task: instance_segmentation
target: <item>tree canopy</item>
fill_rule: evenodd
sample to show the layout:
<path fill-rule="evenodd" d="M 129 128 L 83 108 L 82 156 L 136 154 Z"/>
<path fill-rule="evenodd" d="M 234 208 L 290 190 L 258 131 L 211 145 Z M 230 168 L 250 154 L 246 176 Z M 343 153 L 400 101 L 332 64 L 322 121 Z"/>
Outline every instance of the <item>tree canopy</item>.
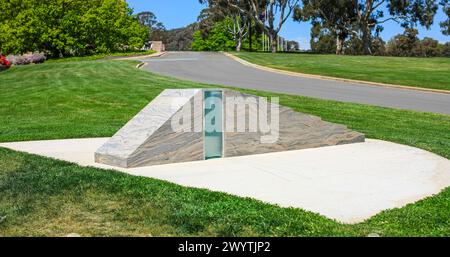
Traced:
<path fill-rule="evenodd" d="M 148 40 L 151 41 L 164 41 L 165 39 L 165 33 L 166 29 L 162 22 L 158 21 L 156 16 L 153 12 L 147 11 L 139 13 L 136 16 L 141 25 L 147 27 L 149 32 L 149 36 Z"/>
<path fill-rule="evenodd" d="M 335 1 L 321 0 L 303 0 L 302 3 L 303 8 L 297 7 L 294 14 L 294 20 L 303 21 L 311 20 L 313 26 L 312 31 L 312 39 L 315 39 L 315 37 L 321 35 L 321 38 L 330 41 L 327 37 L 335 37 L 336 46 L 335 50 L 336 54 L 343 54 L 343 47 L 345 39 L 354 32 L 354 28 L 357 17 L 357 6 L 355 1 L 339 0 Z M 330 33 L 326 36 L 320 31 L 323 29 L 328 29 Z M 315 44 L 314 40 L 311 44 Z"/>
<path fill-rule="evenodd" d="M 148 37 L 148 30 L 140 24 L 125 1 L 119 0 L 48 0 L 44 1 L 38 0 L 2 0 L 0 7 L 0 13 L 2 13 L 2 22 L 0 26 L 0 52 L 19 54 L 36 51 L 43 52 L 51 57 L 78 56 L 99 53 L 107 53 L 117 51 L 133 50 L 141 48 Z"/>
<path fill-rule="evenodd" d="M 418 33 L 417 29 L 407 28 L 403 33 L 395 36 L 387 43 L 386 50 L 387 54 L 393 56 L 425 57 L 446 56 L 450 56 L 450 43 L 440 44 L 437 40 L 427 37 L 421 40 L 418 37 Z"/>
<path fill-rule="evenodd" d="M 324 34 L 335 37 L 336 49 L 337 54 L 343 53 L 343 45 L 347 37 L 352 37 L 353 44 L 360 44 L 363 54 L 372 54 L 380 41 L 379 34 L 383 29 L 384 24 L 389 21 L 396 22 L 405 28 L 413 28 L 419 25 L 428 28 L 433 24 L 435 15 L 440 5 L 443 6 L 444 11 L 449 11 L 448 0 L 340 0 L 332 1 L 318 0 L 302 0 L 302 7 L 297 9 L 293 18 L 299 21 L 311 21 L 315 30 L 317 35 Z M 448 20 L 440 24 L 445 35 L 448 28 Z M 319 33 L 318 28 L 325 31 Z"/>
<path fill-rule="evenodd" d="M 0 52 L 7 54 L 19 54 L 40 51 L 51 57 L 79 56 L 140 49 L 149 41 L 162 41 L 168 45 L 170 49 L 191 49 L 200 50 L 252 49 L 254 45 L 268 45 L 267 38 L 270 38 L 272 52 L 278 51 L 278 35 L 287 19 L 292 18 L 300 22 L 311 22 L 311 50 L 323 53 L 378 54 L 386 53 L 380 34 L 386 21 L 396 22 L 406 29 L 414 29 L 419 26 L 428 28 L 433 24 L 437 10 L 441 8 L 445 15 L 445 20 L 438 21 L 443 35 L 450 35 L 450 0 L 258 0 L 198 0 L 208 5 L 199 16 L 198 22 L 185 28 L 168 31 L 152 12 L 146 11 L 133 15 L 125 0 L 1 0 L 0 11 L 2 18 L 0 25 Z M 424 43 L 422 49 L 438 46 L 428 38 Z M 400 35 L 396 38 L 403 40 L 405 35 Z M 393 50 L 389 53 L 399 53 Z"/>
<path fill-rule="evenodd" d="M 287 19 L 291 17 L 291 15 L 297 6 L 298 6 L 299 0 L 198 0 L 202 3 L 208 3 L 210 7 L 212 6 L 223 9 L 223 13 L 232 12 L 237 12 L 241 17 L 245 17 L 251 20 L 265 33 L 269 36 L 270 39 L 272 52 L 276 52 L 278 48 L 278 42 L 277 37 Z"/>
<path fill-rule="evenodd" d="M 444 13 L 446 14 L 447 18 L 447 19 L 439 23 L 442 29 L 442 33 L 445 35 L 450 35 L 450 0 L 442 0 L 440 4 L 442 5 Z"/>

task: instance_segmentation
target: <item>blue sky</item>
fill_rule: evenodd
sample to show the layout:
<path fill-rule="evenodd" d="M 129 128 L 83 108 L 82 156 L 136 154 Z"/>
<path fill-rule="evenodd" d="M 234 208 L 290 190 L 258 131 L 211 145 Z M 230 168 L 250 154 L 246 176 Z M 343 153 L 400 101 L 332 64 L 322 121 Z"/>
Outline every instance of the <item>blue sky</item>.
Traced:
<path fill-rule="evenodd" d="M 127 0 L 130 6 L 134 9 L 135 13 L 148 10 L 153 12 L 157 16 L 159 21 L 163 22 L 167 29 L 183 27 L 196 21 L 200 12 L 205 6 L 199 4 L 198 0 Z M 280 35 L 288 39 L 299 41 L 302 49 L 309 49 L 310 29 L 310 23 L 301 23 L 295 22 L 290 19 L 285 24 L 280 34 Z M 428 36 L 436 39 L 442 42 L 446 42 L 450 41 L 450 37 L 443 35 L 440 31 L 439 22 L 445 19 L 445 15 L 440 9 L 433 26 L 428 30 L 419 27 L 419 37 L 422 38 Z M 386 41 L 395 35 L 403 32 L 402 28 L 394 22 L 388 22 L 384 24 L 384 30 L 381 34 L 382 38 Z"/>

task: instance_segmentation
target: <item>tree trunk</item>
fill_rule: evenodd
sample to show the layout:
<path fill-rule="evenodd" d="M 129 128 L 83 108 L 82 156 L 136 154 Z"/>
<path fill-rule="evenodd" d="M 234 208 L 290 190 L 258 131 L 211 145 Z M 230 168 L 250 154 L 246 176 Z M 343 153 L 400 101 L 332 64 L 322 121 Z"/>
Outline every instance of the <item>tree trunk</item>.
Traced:
<path fill-rule="evenodd" d="M 249 38 L 249 51 L 252 52 L 252 26 L 250 21 L 249 24 L 248 32 Z"/>
<path fill-rule="evenodd" d="M 344 39 L 343 41 L 342 37 L 338 36 L 336 38 L 336 55 L 342 55 L 343 53 L 343 47 Z"/>
<path fill-rule="evenodd" d="M 277 35 L 275 32 L 270 32 L 269 35 L 271 43 L 271 51 L 272 53 L 276 53 L 278 48 Z"/>
<path fill-rule="evenodd" d="M 370 55 L 372 54 L 371 47 L 371 35 L 370 28 L 369 28 L 366 26 L 364 26 L 362 32 L 363 33 L 362 37 L 363 49 L 363 53 L 366 55 Z"/>
<path fill-rule="evenodd" d="M 242 38 L 241 36 L 239 37 L 238 38 L 236 42 L 236 49 L 234 49 L 238 52 L 240 52 L 242 47 Z"/>

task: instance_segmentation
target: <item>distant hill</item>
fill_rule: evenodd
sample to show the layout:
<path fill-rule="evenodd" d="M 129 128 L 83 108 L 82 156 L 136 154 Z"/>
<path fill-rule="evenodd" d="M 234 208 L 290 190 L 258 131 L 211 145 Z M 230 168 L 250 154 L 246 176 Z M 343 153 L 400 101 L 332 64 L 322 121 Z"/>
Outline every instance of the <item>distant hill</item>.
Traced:
<path fill-rule="evenodd" d="M 164 44 L 165 42 L 166 50 L 169 51 L 187 51 L 191 50 L 191 47 L 193 39 L 193 35 L 194 31 L 198 28 L 198 24 L 196 22 L 185 27 L 165 31 Z"/>

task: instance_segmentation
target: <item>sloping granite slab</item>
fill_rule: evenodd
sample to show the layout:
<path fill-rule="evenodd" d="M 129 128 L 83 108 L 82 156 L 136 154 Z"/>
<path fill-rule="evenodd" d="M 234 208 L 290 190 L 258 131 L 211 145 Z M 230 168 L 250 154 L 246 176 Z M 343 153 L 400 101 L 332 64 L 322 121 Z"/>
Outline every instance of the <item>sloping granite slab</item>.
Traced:
<path fill-rule="evenodd" d="M 198 158 L 189 158 L 185 156 L 181 158 L 169 158 L 171 154 L 179 151 L 183 151 L 185 145 L 179 145 L 180 142 L 188 140 L 187 137 L 193 141 L 197 141 L 198 148 L 202 148 L 202 142 L 198 142 L 201 137 L 201 133 L 196 133 L 196 136 L 179 133 L 179 137 L 173 138 L 176 133 L 170 130 L 170 125 L 171 119 L 185 104 L 190 104 L 195 95 L 203 93 L 201 89 L 166 89 L 133 118 L 108 141 L 100 148 L 95 153 L 95 162 L 126 168 L 147 165 L 151 163 L 156 164 L 165 163 L 163 160 L 176 162 L 183 161 L 198 160 Z M 159 154 L 169 155 L 169 157 L 163 157 Z M 148 159 L 149 163 L 142 159 Z"/>
<path fill-rule="evenodd" d="M 350 130 L 344 125 L 332 123 L 324 121 L 319 117 L 297 112 L 288 107 L 278 105 L 279 115 L 279 139 L 274 143 L 261 143 L 261 137 L 268 134 L 257 132 L 225 132 L 225 144 L 224 151 L 226 157 L 230 157 L 257 154 L 311 148 L 344 144 L 362 142 L 366 141 L 364 134 Z M 253 108 L 248 108 L 244 110 L 240 109 L 235 111 L 235 116 L 240 116 L 245 115 L 247 121 L 251 112 L 254 116 L 257 111 Z M 254 97 L 254 96 L 231 90 L 225 90 L 225 96 L 244 97 Z M 267 117 L 270 117 L 270 107 Z M 274 105 L 270 103 L 268 106 Z M 230 113 L 225 114 L 230 116 Z"/>

